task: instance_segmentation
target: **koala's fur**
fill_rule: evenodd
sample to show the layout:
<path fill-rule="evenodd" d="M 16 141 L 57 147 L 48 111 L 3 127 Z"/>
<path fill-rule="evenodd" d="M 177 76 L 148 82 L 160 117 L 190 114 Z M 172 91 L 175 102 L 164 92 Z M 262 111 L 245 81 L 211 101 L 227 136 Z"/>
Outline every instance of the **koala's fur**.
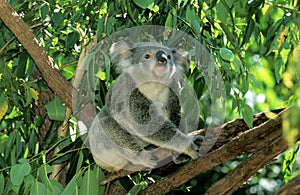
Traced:
<path fill-rule="evenodd" d="M 110 51 L 110 56 L 112 61 L 120 75 L 110 89 L 106 98 L 106 105 L 97 116 L 94 120 L 89 132 L 89 139 L 91 151 L 96 163 L 103 168 L 109 171 L 117 171 L 123 168 L 130 169 L 130 166 L 139 165 L 143 168 L 151 169 L 157 166 L 157 160 L 154 154 L 155 150 L 150 148 L 163 148 L 172 150 L 176 154 L 183 153 L 193 159 L 199 158 L 198 148 L 193 142 L 194 137 L 187 135 L 186 129 L 181 117 L 181 109 L 179 98 L 180 83 L 183 78 L 183 70 L 187 64 L 187 53 L 181 50 L 175 50 L 156 43 L 139 43 L 135 44 L 123 41 L 112 44 Z"/>

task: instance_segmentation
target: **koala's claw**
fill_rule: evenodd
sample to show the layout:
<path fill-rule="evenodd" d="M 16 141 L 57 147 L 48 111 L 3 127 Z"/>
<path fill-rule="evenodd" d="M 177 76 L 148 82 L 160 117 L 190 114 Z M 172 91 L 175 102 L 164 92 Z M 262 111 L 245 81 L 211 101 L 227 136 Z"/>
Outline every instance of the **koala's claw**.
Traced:
<path fill-rule="evenodd" d="M 195 143 L 194 145 L 193 141 L 188 149 L 186 154 L 188 155 L 194 160 L 200 157 L 201 156 L 198 151 L 199 149 L 199 148 Z"/>

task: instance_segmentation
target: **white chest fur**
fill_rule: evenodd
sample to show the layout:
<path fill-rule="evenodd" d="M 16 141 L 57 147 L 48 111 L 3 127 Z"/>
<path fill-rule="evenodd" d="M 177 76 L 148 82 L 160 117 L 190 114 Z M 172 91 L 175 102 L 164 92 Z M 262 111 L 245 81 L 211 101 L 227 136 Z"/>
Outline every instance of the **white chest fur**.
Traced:
<path fill-rule="evenodd" d="M 163 104 L 164 105 L 166 105 L 168 100 L 169 94 L 169 90 L 168 86 L 165 85 L 157 82 L 147 82 L 138 87 L 138 88 L 140 91 L 142 93 L 149 99 L 153 102 L 159 102 Z"/>

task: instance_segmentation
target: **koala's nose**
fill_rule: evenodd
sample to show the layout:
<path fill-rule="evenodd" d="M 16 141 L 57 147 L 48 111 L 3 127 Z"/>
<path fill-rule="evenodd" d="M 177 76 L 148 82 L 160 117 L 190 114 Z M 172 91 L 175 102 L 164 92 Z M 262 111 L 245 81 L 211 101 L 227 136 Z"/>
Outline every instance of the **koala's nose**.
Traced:
<path fill-rule="evenodd" d="M 165 52 L 164 54 L 164 52 L 160 50 L 160 52 L 159 50 L 156 54 L 156 58 L 160 64 L 166 64 L 167 62 L 168 57 L 167 56 Z"/>

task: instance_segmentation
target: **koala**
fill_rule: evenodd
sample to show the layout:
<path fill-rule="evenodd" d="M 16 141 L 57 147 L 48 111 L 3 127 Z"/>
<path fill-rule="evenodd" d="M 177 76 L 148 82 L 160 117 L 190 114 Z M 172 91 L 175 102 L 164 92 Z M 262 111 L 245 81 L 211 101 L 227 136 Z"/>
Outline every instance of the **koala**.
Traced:
<path fill-rule="evenodd" d="M 100 167 L 113 172 L 122 169 L 131 169 L 136 166 L 142 169 L 152 169 L 158 166 L 158 160 L 155 153 L 160 147 L 172 151 L 174 162 L 186 161 L 186 158 L 181 158 L 178 154 L 183 154 L 190 159 L 196 159 L 200 156 L 198 146 L 194 144 L 195 137 L 188 135 L 184 118 L 181 116 L 182 109 L 180 104 L 179 95 L 184 74 L 184 70 L 187 66 L 187 52 L 181 50 L 169 48 L 158 43 L 147 42 L 135 43 L 122 41 L 112 44 L 109 53 L 111 61 L 119 75 L 108 91 L 105 105 L 94 119 L 89 131 L 89 140 L 91 152 L 95 161 Z"/>

